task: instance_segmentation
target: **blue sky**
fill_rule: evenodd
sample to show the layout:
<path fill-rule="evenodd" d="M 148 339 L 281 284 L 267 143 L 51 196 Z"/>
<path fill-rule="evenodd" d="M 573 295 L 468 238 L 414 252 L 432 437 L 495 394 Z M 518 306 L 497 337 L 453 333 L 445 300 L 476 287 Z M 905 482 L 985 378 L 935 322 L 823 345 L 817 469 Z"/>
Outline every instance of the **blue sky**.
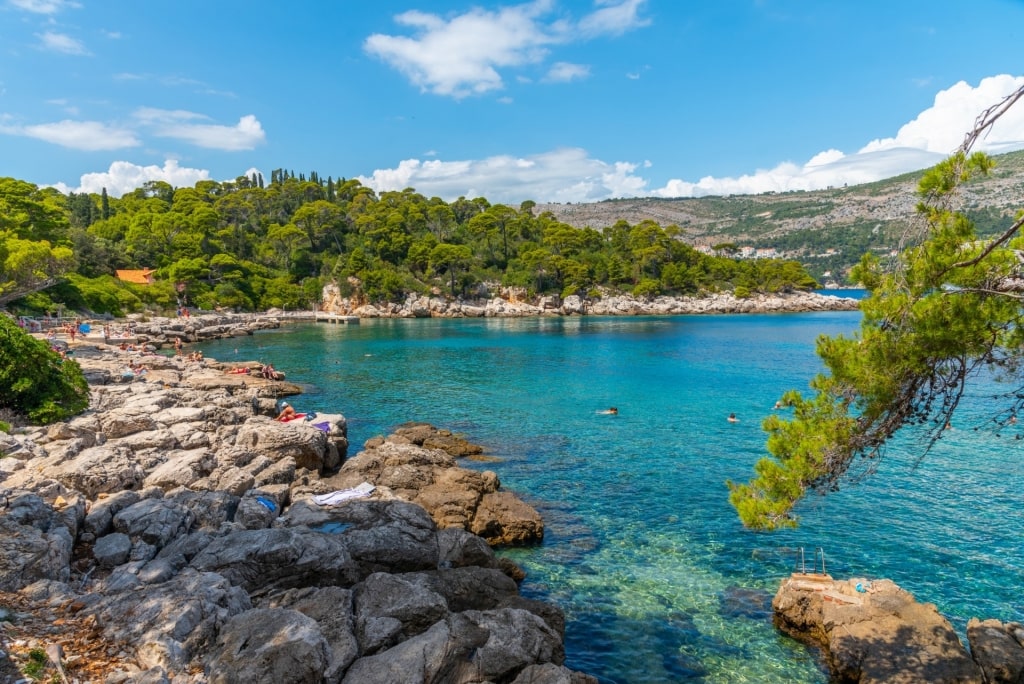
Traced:
<path fill-rule="evenodd" d="M 544 0 L 509 2 L 446 0 L 304 1 L 180 0 L 172 4 L 114 0 L 0 0 L 0 174 L 74 191 L 122 193 L 152 179 L 189 187 L 199 179 L 229 180 L 257 169 L 268 179 L 273 168 L 359 180 L 379 191 L 412 187 L 428 197 L 485 197 L 494 202 L 575 202 L 634 196 L 686 196 L 808 189 L 870 181 L 930 165 L 957 147 L 978 113 L 1024 84 L 1024 3 L 1020 0 L 811 2 L 807 0 Z M 1023 103 L 998 122 L 984 143 L 993 153 L 1024 147 Z"/>

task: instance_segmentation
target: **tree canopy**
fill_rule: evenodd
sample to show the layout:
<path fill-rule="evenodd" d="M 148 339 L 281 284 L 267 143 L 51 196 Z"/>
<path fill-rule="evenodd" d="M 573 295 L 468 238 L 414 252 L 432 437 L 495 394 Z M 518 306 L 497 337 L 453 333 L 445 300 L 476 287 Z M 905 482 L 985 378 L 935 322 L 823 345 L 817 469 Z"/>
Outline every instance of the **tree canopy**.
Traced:
<path fill-rule="evenodd" d="M 1024 87 L 981 115 L 959 151 L 924 175 L 919 185 L 918 232 L 905 235 L 905 246 L 893 268 L 887 269 L 873 256 L 865 256 L 852 275 L 870 291 L 861 307 L 863 315 L 859 328 L 852 336 L 820 337 L 816 349 L 827 370 L 811 381 L 812 397 L 791 390 L 782 400 L 793 407 L 792 419 L 770 416 L 763 422 L 769 455 L 755 464 L 755 477 L 747 484 L 729 483 L 731 500 L 744 524 L 757 530 L 796 526 L 793 507 L 807 492 L 834 492 L 856 463 L 870 473 L 893 436 L 904 427 L 913 427 L 924 440 L 924 454 L 938 441 L 960 403 L 969 384 L 983 374 L 1005 381 L 1006 391 L 996 397 L 993 419 L 1000 424 L 1014 423 L 1024 401 L 1024 239 L 1020 234 L 1024 211 L 1005 219 L 1007 227 L 994 239 L 978 240 L 973 223 L 957 208 L 957 190 L 973 177 L 989 173 L 993 165 L 988 155 L 970 152 L 976 140 L 1011 106 L 1024 96 Z"/>
<path fill-rule="evenodd" d="M 0 408 L 9 409 L 25 416 L 34 423 L 47 424 L 68 418 L 87 408 L 89 394 L 87 382 L 78 364 L 69 359 L 64 359 L 44 342 L 36 339 L 23 330 L 8 316 L 0 315 Z"/>
<path fill-rule="evenodd" d="M 623 221 L 602 230 L 571 227 L 526 201 L 517 208 L 464 197 L 450 203 L 407 190 L 377 193 L 355 181 L 273 170 L 268 186 L 258 174 L 228 182 L 201 181 L 191 188 L 174 188 L 163 182 L 149 182 L 117 199 L 101 194 L 63 194 L 9 178 L 0 181 L 0 303 L 17 299 L 13 306 L 27 312 L 59 305 L 117 315 L 144 309 L 173 310 L 180 296 L 188 306 L 252 309 L 312 307 L 327 281 L 338 281 L 345 295 L 357 295 L 362 301 L 397 301 L 412 293 L 459 297 L 477 293 L 481 285 L 525 287 L 531 294 L 591 294 L 598 291 L 627 292 L 642 296 L 724 291 L 747 292 L 813 288 L 817 284 L 797 261 L 743 260 L 699 253 L 684 242 L 682 229 L 645 220 L 633 226 Z M 145 287 L 125 285 L 112 278 L 118 269 L 155 269 L 156 284 Z"/>

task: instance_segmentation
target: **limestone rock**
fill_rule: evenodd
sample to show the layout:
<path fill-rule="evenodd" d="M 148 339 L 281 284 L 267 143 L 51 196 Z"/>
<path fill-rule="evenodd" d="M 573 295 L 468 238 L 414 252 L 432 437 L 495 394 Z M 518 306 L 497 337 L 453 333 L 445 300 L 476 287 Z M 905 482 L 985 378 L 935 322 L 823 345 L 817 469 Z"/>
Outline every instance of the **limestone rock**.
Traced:
<path fill-rule="evenodd" d="M 477 509 L 470 529 L 493 545 L 503 545 L 533 543 L 543 539 L 544 528 L 542 519 L 536 510 L 509 492 L 499 491 L 484 495 Z"/>
<path fill-rule="evenodd" d="M 323 674 L 330 660 L 329 647 L 315 620 L 298 611 L 284 608 L 266 608 L 247 611 L 233 617 L 221 630 L 207 668 L 210 684 L 319 684 L 324 681 Z"/>
<path fill-rule="evenodd" d="M 159 550 L 179 536 L 185 534 L 190 530 L 195 519 L 191 511 L 175 501 L 160 499 L 144 499 L 119 511 L 112 519 L 114 529 L 125 534 L 134 541 L 141 541 L 154 547 Z"/>
<path fill-rule="evenodd" d="M 315 620 L 328 644 L 328 663 L 323 674 L 325 680 L 329 682 L 340 681 L 342 675 L 359 654 L 359 646 L 354 633 L 353 602 L 352 591 L 338 587 L 293 589 L 269 600 L 269 607 L 285 607 L 298 611 Z"/>
<path fill-rule="evenodd" d="M 238 429 L 235 444 L 244 447 L 256 454 L 261 454 L 275 461 L 288 457 L 293 459 L 297 467 L 319 472 L 323 468 L 325 455 L 327 450 L 327 438 L 324 432 L 301 420 L 282 423 L 262 418 L 253 418 Z"/>
<path fill-rule="evenodd" d="M 362 576 L 343 539 L 338 535 L 323 534 L 300 528 L 279 528 L 275 529 L 243 530 L 212 539 L 208 545 L 192 559 L 190 566 L 202 572 L 215 572 L 249 592 L 272 589 L 284 589 L 305 586 L 336 586 L 350 587 L 360 580 Z"/>
<path fill-rule="evenodd" d="M 153 585 L 135 584 L 132 591 L 110 591 L 107 585 L 100 588 L 101 601 L 85 609 L 96 618 L 106 636 L 113 641 L 135 645 L 137 658 L 145 668 L 159 666 L 169 670 L 181 670 L 187 667 L 194 655 L 202 651 L 216 636 L 222 625 L 232 616 L 250 609 L 252 604 L 244 591 L 230 585 L 226 579 L 212 573 L 198 573 L 187 569 L 169 581 Z"/>
<path fill-rule="evenodd" d="M 836 581 L 827 575 L 795 574 L 783 581 L 772 603 L 776 625 L 792 637 L 821 646 L 834 676 L 840 681 L 864 684 L 909 684 L 917 682 L 960 684 L 982 684 L 982 673 L 965 650 L 949 622 L 939 614 L 934 605 L 918 603 L 913 596 L 888 580 L 859 580 Z"/>
<path fill-rule="evenodd" d="M 0 591 L 16 591 L 40 579 L 48 579 L 66 582 L 70 576 L 70 562 L 74 538 L 73 530 L 63 523 L 56 511 L 38 495 L 26 492 L 16 492 L 7 499 L 6 509 L 0 513 Z"/>
<path fill-rule="evenodd" d="M 1024 680 L 1024 625 L 1017 623 L 1003 623 L 997 620 L 979 620 L 973 617 L 967 624 L 967 634 L 974 660 L 980 667 L 984 675 L 986 684 L 1018 684 Z"/>

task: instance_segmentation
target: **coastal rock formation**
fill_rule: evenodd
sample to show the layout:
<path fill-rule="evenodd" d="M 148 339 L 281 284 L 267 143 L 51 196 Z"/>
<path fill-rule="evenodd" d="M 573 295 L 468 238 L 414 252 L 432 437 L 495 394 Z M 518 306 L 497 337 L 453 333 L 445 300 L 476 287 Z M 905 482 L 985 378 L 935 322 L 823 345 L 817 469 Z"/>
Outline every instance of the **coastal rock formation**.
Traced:
<path fill-rule="evenodd" d="M 442 529 L 456 527 L 471 531 L 495 546 L 535 543 L 543 540 L 544 524 L 536 510 L 509 492 L 499 491 L 500 481 L 493 471 L 478 471 L 457 467 L 455 455 L 479 454 L 483 449 L 449 433 L 425 424 L 407 424 L 388 437 L 368 440 L 363 451 L 347 461 L 327 482 L 339 489 L 353 488 L 363 481 L 375 485 L 384 497 L 393 497 L 418 504 L 428 512 L 436 525 Z"/>
<path fill-rule="evenodd" d="M 974 659 L 981 668 L 987 684 L 1012 684 L 1024 681 L 1024 625 L 1017 623 L 1003 623 L 997 620 L 979 620 L 973 617 L 968 623 L 967 629 L 968 639 Z"/>
<path fill-rule="evenodd" d="M 866 684 L 932 683 L 983 684 L 982 671 L 960 642 L 950 623 L 939 613 L 934 605 L 918 603 L 912 595 L 888 580 L 869 581 L 865 579 L 833 580 L 829 575 L 796 573 L 783 581 L 772 603 L 776 626 L 797 639 L 822 648 L 834 678 L 838 681 Z"/>
<path fill-rule="evenodd" d="M 766 294 L 756 293 L 748 297 L 737 297 L 730 293 L 712 293 L 694 297 L 672 297 L 636 298 L 627 294 L 611 294 L 599 297 L 568 296 L 563 299 L 557 296 L 542 296 L 528 301 L 505 292 L 489 298 L 464 301 L 433 295 L 410 294 L 402 303 L 368 303 L 356 297 L 350 298 L 342 297 L 336 284 L 329 284 L 323 290 L 324 312 L 342 315 L 353 315 L 365 318 L 416 318 L 435 317 L 458 318 L 594 315 L 665 315 L 839 311 L 852 311 L 858 308 L 858 300 L 799 291 Z"/>
<path fill-rule="evenodd" d="M 74 355 L 94 381 L 89 411 L 59 426 L 21 428 L 0 443 L 0 606 L 21 606 L 9 628 L 14 632 L 39 624 L 37 635 L 19 640 L 22 649 L 60 645 L 69 675 L 87 681 L 203 683 L 212 682 L 406 682 L 410 667 L 448 682 L 512 681 L 594 683 L 594 679 L 562 667 L 564 617 L 558 607 L 519 597 L 514 564 L 498 559 L 486 541 L 471 530 L 483 530 L 494 544 L 539 539 L 544 526 L 536 512 L 500 488 L 496 474 L 456 467 L 454 455 L 478 454 L 481 449 L 448 432 L 413 424 L 364 452 L 365 471 L 341 462 L 347 457 L 347 420 L 337 413 L 282 424 L 269 418 L 284 384 L 255 377 L 242 384 L 215 361 L 160 357 L 79 342 Z M 128 361 L 138 361 L 147 371 L 121 374 Z"/>

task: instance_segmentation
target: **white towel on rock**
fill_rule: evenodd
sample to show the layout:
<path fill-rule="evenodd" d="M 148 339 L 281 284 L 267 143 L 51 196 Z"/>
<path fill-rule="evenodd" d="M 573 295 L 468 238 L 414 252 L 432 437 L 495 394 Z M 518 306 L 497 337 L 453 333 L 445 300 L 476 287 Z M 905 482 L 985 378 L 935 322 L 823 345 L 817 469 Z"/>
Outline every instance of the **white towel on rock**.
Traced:
<path fill-rule="evenodd" d="M 350 499 L 363 498 L 367 497 L 375 490 L 375 486 L 367 482 L 366 481 L 354 488 L 342 490 L 338 490 L 327 494 L 315 495 L 312 498 L 315 503 L 322 506 L 334 505 Z"/>

